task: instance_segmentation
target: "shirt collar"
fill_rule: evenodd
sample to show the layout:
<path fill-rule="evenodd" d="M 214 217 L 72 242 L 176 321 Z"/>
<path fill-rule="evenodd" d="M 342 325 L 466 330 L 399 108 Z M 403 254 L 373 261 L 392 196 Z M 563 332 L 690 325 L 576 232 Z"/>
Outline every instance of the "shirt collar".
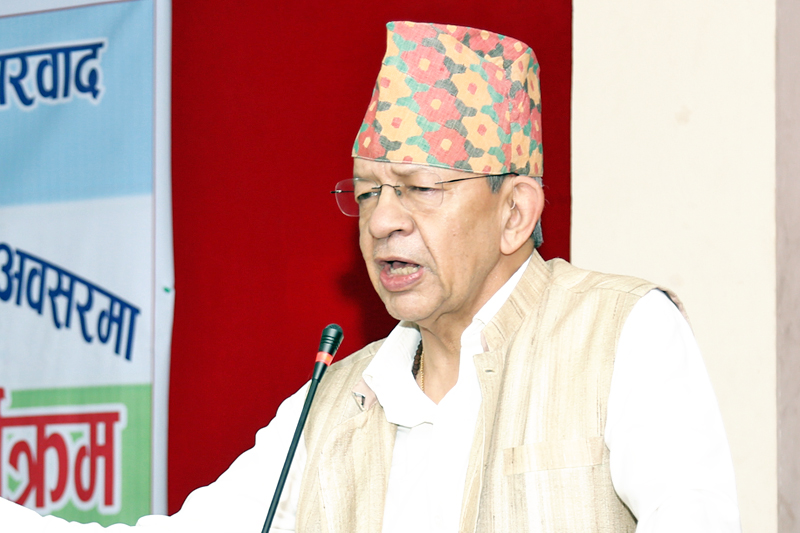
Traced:
<path fill-rule="evenodd" d="M 532 257 L 529 257 L 492 297 L 487 301 L 475 315 L 469 327 L 467 327 L 462 335 L 462 346 L 465 345 L 468 337 L 477 336 L 480 343 L 480 335 L 483 329 L 494 317 L 508 299 L 520 280 Z"/>

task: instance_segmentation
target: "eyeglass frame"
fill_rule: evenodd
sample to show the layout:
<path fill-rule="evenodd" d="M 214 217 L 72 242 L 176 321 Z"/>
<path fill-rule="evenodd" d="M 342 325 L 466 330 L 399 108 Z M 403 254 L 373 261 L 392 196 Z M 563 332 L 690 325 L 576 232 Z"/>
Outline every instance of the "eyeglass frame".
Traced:
<path fill-rule="evenodd" d="M 441 185 L 444 193 L 444 185 L 446 184 L 482 178 L 514 176 L 519 176 L 519 174 L 514 172 L 508 172 L 499 174 L 487 174 L 434 182 L 432 185 Z M 379 200 L 384 186 L 390 186 L 397 194 L 402 187 L 408 187 L 404 184 L 393 185 L 388 183 L 384 183 L 370 189 L 377 192 L 377 196 L 376 200 Z M 350 214 L 345 211 L 341 204 L 337 198 L 337 205 L 342 213 L 346 216 L 351 217 L 357 217 L 362 216 L 359 214 Z M 331 194 L 354 193 L 355 191 L 338 190 L 330 191 Z M 377 181 L 364 179 L 364 181 L 371 181 L 377 184 Z M 350 181 L 357 179 L 363 178 L 351 178 Z M 358 200 L 355 200 L 358 206 Z M 407 209 L 404 204 L 401 204 Z M 349 180 L 343 180 L 340 182 Z"/>

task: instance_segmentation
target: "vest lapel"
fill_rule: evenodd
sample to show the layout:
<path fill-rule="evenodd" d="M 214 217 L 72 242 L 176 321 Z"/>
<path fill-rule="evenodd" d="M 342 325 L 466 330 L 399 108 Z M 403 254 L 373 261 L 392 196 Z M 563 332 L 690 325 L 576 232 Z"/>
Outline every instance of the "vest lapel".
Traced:
<path fill-rule="evenodd" d="M 495 417 L 507 352 L 515 334 L 525 317 L 524 309 L 537 308 L 530 302 L 536 302 L 542 298 L 550 273 L 545 263 L 535 251 L 529 265 L 509 299 L 483 331 L 485 345 L 490 350 L 474 357 L 475 367 L 481 389 L 482 399 L 468 467 L 462 505 L 460 532 L 469 533 L 476 531 L 483 478 L 484 465 L 488 462 L 489 448 L 493 433 Z"/>
<path fill-rule="evenodd" d="M 479 377 L 482 399 L 468 465 L 465 486 L 463 496 L 459 532 L 468 533 L 475 531 L 478 517 L 479 502 L 483 483 L 483 466 L 486 460 L 487 448 L 492 432 L 503 364 L 503 354 L 500 350 L 477 355 L 474 359 L 476 370 Z"/>

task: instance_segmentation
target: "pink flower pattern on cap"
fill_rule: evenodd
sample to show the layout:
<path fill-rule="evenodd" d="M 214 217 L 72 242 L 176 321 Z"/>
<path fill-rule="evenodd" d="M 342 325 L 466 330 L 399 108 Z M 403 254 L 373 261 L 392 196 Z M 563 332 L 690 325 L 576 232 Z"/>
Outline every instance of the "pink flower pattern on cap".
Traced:
<path fill-rule="evenodd" d="M 405 162 L 486 174 L 514 173 L 531 176 L 542 176 L 543 166 L 539 66 L 531 47 L 515 39 L 480 29 L 430 23 L 390 22 L 387 26 L 387 49 L 367 112 L 354 144 L 353 157 L 390 162 Z"/>

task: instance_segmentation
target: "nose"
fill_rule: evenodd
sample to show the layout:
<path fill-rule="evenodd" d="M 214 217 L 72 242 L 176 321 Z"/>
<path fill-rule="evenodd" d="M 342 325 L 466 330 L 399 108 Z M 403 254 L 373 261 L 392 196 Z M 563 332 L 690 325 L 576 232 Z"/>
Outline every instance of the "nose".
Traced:
<path fill-rule="evenodd" d="M 413 227 L 413 221 L 409 212 L 405 209 L 400 200 L 401 191 L 388 184 L 381 184 L 381 193 L 378 197 L 377 202 L 373 210 L 367 216 L 366 227 L 372 237 L 380 239 L 388 237 L 396 232 L 406 233 L 411 231 Z M 384 185 L 388 186 L 389 190 L 383 189 Z"/>

